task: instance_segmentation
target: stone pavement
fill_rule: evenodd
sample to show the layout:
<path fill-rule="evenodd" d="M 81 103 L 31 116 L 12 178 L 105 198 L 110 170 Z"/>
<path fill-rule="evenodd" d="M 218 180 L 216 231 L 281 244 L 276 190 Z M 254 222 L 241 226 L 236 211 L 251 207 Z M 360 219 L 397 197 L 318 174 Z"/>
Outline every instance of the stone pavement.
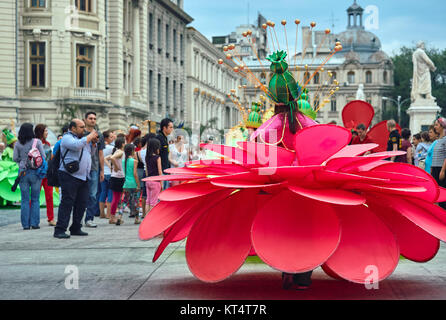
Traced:
<path fill-rule="evenodd" d="M 185 241 L 170 244 L 156 263 L 151 262 L 154 253 L 162 238 L 158 238 L 148 241 L 139 241 L 138 236 L 138 226 L 133 224 L 133 219 L 126 217 L 124 225 L 118 226 L 108 224 L 108 220 L 95 218 L 99 228 L 84 228 L 90 235 L 86 237 L 72 237 L 68 239 L 56 239 L 52 237 L 53 227 L 46 225 L 45 210 L 42 209 L 41 229 L 24 231 L 20 224 L 20 210 L 0 210 L 0 300 L 45 300 L 49 299 L 80 300 L 124 300 L 128 299 L 145 300 L 292 300 L 323 299 L 327 300 L 424 299 L 446 299 L 446 247 L 443 243 L 437 256 L 429 262 L 420 264 L 403 259 L 393 274 L 387 279 L 379 283 L 379 289 L 368 290 L 361 285 L 331 279 L 319 268 L 313 272 L 313 284 L 308 291 L 285 291 L 281 289 L 281 274 L 262 263 L 255 257 L 250 257 L 236 274 L 224 281 L 212 284 L 204 283 L 194 278 L 187 266 L 185 258 Z M 78 289 L 72 287 L 76 282 L 72 281 L 76 269 L 78 273 Z"/>

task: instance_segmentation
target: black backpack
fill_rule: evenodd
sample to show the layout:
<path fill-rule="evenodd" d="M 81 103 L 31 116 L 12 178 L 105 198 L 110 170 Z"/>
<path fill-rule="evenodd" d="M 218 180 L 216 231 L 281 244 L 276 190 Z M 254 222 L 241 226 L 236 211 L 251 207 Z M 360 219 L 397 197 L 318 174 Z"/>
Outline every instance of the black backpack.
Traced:
<path fill-rule="evenodd" d="M 47 185 L 55 187 L 60 187 L 59 179 L 58 176 L 58 172 L 60 164 L 60 145 L 59 148 L 56 153 L 52 159 L 48 161 L 47 181 Z"/>

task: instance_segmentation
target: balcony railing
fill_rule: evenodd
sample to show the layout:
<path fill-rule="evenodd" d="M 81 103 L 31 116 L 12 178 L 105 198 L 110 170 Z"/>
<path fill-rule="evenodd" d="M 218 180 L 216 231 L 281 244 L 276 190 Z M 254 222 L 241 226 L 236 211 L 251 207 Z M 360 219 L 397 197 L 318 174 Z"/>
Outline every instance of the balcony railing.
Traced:
<path fill-rule="evenodd" d="M 66 99 L 73 98 L 78 99 L 101 100 L 109 100 L 108 95 L 106 90 L 95 89 L 91 88 L 79 88 L 63 87 L 59 87 L 58 92 L 59 90 L 59 97 L 62 98 Z"/>

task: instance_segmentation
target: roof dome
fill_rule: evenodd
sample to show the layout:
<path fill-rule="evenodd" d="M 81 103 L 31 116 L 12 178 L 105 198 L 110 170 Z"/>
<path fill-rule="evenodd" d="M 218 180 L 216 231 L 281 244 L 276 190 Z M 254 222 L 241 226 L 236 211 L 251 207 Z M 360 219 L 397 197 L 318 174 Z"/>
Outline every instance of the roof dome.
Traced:
<path fill-rule="evenodd" d="M 339 34 L 339 40 L 343 47 L 343 51 L 370 52 L 375 52 L 381 50 L 381 43 L 378 37 L 374 34 L 363 29 L 359 28 L 351 28 Z"/>

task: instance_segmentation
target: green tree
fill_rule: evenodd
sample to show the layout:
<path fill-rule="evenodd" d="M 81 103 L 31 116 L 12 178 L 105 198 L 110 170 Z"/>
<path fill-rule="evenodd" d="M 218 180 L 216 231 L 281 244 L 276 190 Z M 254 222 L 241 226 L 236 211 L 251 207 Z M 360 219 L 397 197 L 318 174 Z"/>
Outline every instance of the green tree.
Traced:
<path fill-rule="evenodd" d="M 401 101 L 411 97 L 411 84 L 413 76 L 413 66 L 412 57 L 413 53 L 416 49 L 416 47 L 409 48 L 404 46 L 400 49 L 399 53 L 392 58 L 394 66 L 394 83 L 395 85 L 392 91 L 391 98 L 397 100 L 398 96 L 401 96 Z M 435 72 L 431 73 L 432 81 L 432 95 L 436 97 L 437 103 L 442 109 L 442 115 L 446 117 L 446 49 L 441 50 L 434 48 L 426 48 L 426 53 L 431 59 L 437 68 Z M 386 110 L 383 113 L 383 119 L 386 120 L 392 118 L 396 119 L 397 115 L 397 107 L 393 102 L 388 102 Z M 401 119 L 400 123 L 401 127 L 409 127 L 409 117 L 406 112 L 410 105 L 409 101 L 401 107 Z"/>

